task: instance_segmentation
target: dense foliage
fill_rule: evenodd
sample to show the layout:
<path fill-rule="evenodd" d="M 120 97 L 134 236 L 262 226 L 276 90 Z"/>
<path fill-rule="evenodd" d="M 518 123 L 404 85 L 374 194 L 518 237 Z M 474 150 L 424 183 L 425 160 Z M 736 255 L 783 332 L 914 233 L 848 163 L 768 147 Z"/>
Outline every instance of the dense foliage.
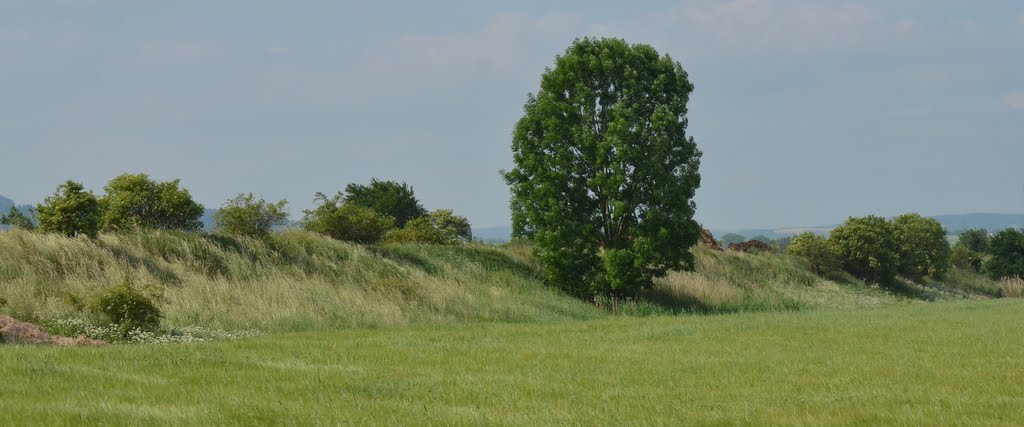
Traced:
<path fill-rule="evenodd" d="M 466 218 L 456 215 L 450 209 L 440 209 L 432 212 L 427 215 L 412 219 L 402 228 L 388 231 L 384 236 L 384 240 L 395 243 L 424 243 L 450 245 L 472 240 L 472 235 L 469 222 Z"/>
<path fill-rule="evenodd" d="M 542 77 L 539 93 L 528 96 L 523 116 L 515 126 L 512 145 L 515 168 L 503 174 L 511 188 L 513 220 L 517 235 L 532 234 L 537 256 L 545 267 L 546 281 L 576 295 L 613 294 L 628 296 L 652 285 L 652 278 L 671 270 L 692 268 L 693 257 L 688 248 L 697 242 L 701 229 L 692 219 L 695 208 L 692 198 L 700 183 L 698 168 L 701 154 L 692 138 L 687 137 L 686 105 L 693 87 L 681 65 L 644 44 L 631 45 L 620 39 L 583 39 L 575 41 Z"/>
<path fill-rule="evenodd" d="M 274 227 L 286 224 L 288 216 L 286 210 L 287 201 L 283 200 L 273 203 L 268 202 L 261 198 L 257 199 L 251 193 L 247 194 L 241 194 L 227 201 L 217 212 L 214 216 L 215 229 L 219 232 L 232 235 L 259 237 L 266 236 Z"/>
<path fill-rule="evenodd" d="M 849 218 L 843 225 L 836 228 L 830 233 L 829 242 L 844 270 L 857 277 L 867 281 L 883 284 L 892 284 L 899 270 L 899 253 L 900 247 L 896 239 L 893 225 L 884 218 L 875 216 Z"/>
<path fill-rule="evenodd" d="M 96 236 L 100 228 L 101 211 L 99 202 L 91 191 L 86 191 L 81 183 L 70 180 L 59 186 L 54 194 L 46 198 L 36 209 L 39 231 L 62 234 L 70 237 L 81 235 L 92 237 Z"/>
<path fill-rule="evenodd" d="M 995 279 L 1014 277 L 1024 278 L 1024 230 L 1010 228 L 995 234 L 989 243 L 989 248 L 992 255 L 984 267 L 989 276 Z"/>
<path fill-rule="evenodd" d="M 912 280 L 919 280 L 926 276 L 933 277 L 940 277 L 947 271 L 950 264 L 950 246 L 946 236 L 946 231 L 937 220 L 923 217 L 918 214 L 905 214 L 897 217 L 892 221 L 895 238 L 899 246 L 899 271 L 901 275 Z"/>
<path fill-rule="evenodd" d="M 371 208 L 351 203 L 346 203 L 342 195 L 338 194 L 330 198 L 321 193 L 317 193 L 315 201 L 319 204 L 312 210 L 306 210 L 303 225 L 305 229 L 325 235 L 340 240 L 364 244 L 374 243 L 380 240 L 386 232 L 394 227 L 395 222 L 392 217 L 383 215 Z"/>
<path fill-rule="evenodd" d="M 147 174 L 124 174 L 110 180 L 105 187 L 106 194 L 99 199 L 102 209 L 102 229 L 111 231 L 140 228 L 199 231 L 202 227 L 201 218 L 204 211 L 203 206 L 193 200 L 188 190 L 179 187 L 180 180 L 161 182 L 154 181 Z"/>
<path fill-rule="evenodd" d="M 788 253 L 805 258 L 809 264 L 812 271 L 819 275 L 823 275 L 831 273 L 839 268 L 839 262 L 829 243 L 824 237 L 808 232 L 793 237 L 787 249 Z"/>
<path fill-rule="evenodd" d="M 356 205 L 372 209 L 379 214 L 393 218 L 395 226 L 403 228 L 408 221 L 426 214 L 427 212 L 416 198 L 412 188 L 405 183 L 400 183 L 393 181 L 382 181 L 373 178 L 369 185 L 352 183 L 346 186 L 344 198 L 345 203 Z"/>
<path fill-rule="evenodd" d="M 135 330 L 148 331 L 156 330 L 159 326 L 162 315 L 159 309 L 151 299 L 134 288 L 126 282 L 121 285 L 107 289 L 93 300 L 90 305 L 94 312 L 117 326 L 122 336 L 126 336 L 130 332 Z"/>
<path fill-rule="evenodd" d="M 968 229 L 959 234 L 956 245 L 961 246 L 971 251 L 978 253 L 983 253 L 988 252 L 988 248 L 991 237 L 988 231 L 984 229 Z"/>

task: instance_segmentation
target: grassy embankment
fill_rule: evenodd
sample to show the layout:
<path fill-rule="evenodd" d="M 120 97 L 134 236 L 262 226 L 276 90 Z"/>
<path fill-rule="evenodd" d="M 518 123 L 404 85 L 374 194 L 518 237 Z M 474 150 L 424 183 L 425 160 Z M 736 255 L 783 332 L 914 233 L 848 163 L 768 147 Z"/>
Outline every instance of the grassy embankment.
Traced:
<path fill-rule="evenodd" d="M 786 255 L 718 252 L 696 247 L 697 267 L 696 272 L 674 272 L 659 281 L 644 303 L 590 303 L 571 298 L 543 285 L 528 246 L 469 245 L 453 247 L 412 245 L 356 246 L 302 231 L 277 232 L 265 240 L 239 239 L 198 234 L 153 232 L 101 236 L 97 239 L 75 239 L 16 231 L 0 233 L 0 314 L 47 325 L 63 319 L 90 320 L 85 304 L 102 290 L 127 281 L 153 297 L 164 314 L 167 328 L 197 327 L 213 331 L 240 331 L 279 332 L 491 320 L 516 322 L 598 318 L 611 313 L 667 313 L 690 312 L 721 313 L 827 307 L 859 307 L 911 302 L 917 299 L 951 299 L 999 294 L 995 284 L 981 276 L 956 270 L 947 281 L 921 285 L 907 284 L 905 290 L 896 293 L 867 285 L 847 276 L 828 281 L 813 274 L 797 259 Z"/>
<path fill-rule="evenodd" d="M 125 345 L 90 348 L 0 346 L 0 424 L 545 424 L 549 425 L 696 424 L 801 424 L 1012 425 L 1020 422 L 1024 405 L 1024 345 L 1024 300 L 1008 300 L 902 305 L 856 310 L 815 310 L 716 316 L 612 317 L 598 320 L 533 323 L 477 323 L 291 333 L 202 344 Z"/>

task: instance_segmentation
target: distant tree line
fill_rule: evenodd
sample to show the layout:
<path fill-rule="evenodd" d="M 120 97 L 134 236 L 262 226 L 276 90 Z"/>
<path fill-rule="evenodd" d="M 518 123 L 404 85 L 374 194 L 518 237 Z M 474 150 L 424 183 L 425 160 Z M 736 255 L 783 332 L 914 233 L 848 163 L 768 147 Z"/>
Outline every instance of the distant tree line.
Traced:
<path fill-rule="evenodd" d="M 142 229 L 153 229 L 198 232 L 202 227 L 203 206 L 194 200 L 188 190 L 180 187 L 180 180 L 159 182 L 144 174 L 124 174 L 110 180 L 104 188 L 104 194 L 97 196 L 80 183 L 70 180 L 58 186 L 55 192 L 27 214 L 15 208 L 0 217 L 0 223 L 20 229 L 72 236 L 96 237 L 100 232 L 118 232 Z M 363 244 L 380 242 L 450 244 L 473 240 L 469 220 L 447 208 L 428 212 L 415 196 L 412 188 L 405 183 L 373 179 L 368 185 L 350 184 L 331 198 L 319 193 L 315 195 L 316 208 L 305 211 L 301 224 L 303 228 L 340 240 Z M 226 201 L 213 217 L 215 233 L 260 238 L 288 222 L 287 201 L 269 202 L 250 193 L 238 195 Z"/>
<path fill-rule="evenodd" d="M 956 244 L 951 246 L 947 238 L 947 232 L 937 220 L 923 217 L 917 214 L 905 214 L 890 220 L 877 216 L 853 217 L 832 231 L 827 238 L 810 233 L 804 233 L 793 237 L 788 247 L 788 253 L 804 258 L 812 270 L 821 275 L 844 271 L 858 278 L 885 286 L 895 285 L 897 276 L 916 281 L 926 278 L 941 278 L 953 267 L 986 273 L 994 279 L 1024 277 L 1024 231 L 1013 229 L 1003 230 L 991 238 L 986 230 L 967 230 L 961 234 Z"/>

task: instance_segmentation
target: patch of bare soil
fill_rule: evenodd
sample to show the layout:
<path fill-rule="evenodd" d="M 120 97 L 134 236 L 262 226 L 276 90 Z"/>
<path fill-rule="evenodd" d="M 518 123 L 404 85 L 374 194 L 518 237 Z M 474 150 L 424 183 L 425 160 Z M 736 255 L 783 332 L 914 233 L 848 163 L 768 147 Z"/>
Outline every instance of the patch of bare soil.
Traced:
<path fill-rule="evenodd" d="M 48 344 L 64 346 L 101 345 L 108 344 L 104 341 L 92 339 L 84 336 L 74 337 L 69 337 L 51 336 L 40 326 L 26 322 L 22 322 L 8 316 L 0 315 L 0 343 L 9 344 L 35 344 L 44 345 Z"/>

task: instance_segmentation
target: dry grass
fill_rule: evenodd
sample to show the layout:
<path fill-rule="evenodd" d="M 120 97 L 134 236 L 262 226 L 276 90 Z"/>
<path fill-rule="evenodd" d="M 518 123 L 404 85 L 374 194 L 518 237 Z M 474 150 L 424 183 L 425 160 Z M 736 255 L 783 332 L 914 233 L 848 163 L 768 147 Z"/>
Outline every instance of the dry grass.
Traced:
<path fill-rule="evenodd" d="M 1024 296 L 1024 279 L 1017 277 L 1013 278 L 1006 278 L 999 281 L 996 284 L 1002 297 L 1019 298 Z"/>

